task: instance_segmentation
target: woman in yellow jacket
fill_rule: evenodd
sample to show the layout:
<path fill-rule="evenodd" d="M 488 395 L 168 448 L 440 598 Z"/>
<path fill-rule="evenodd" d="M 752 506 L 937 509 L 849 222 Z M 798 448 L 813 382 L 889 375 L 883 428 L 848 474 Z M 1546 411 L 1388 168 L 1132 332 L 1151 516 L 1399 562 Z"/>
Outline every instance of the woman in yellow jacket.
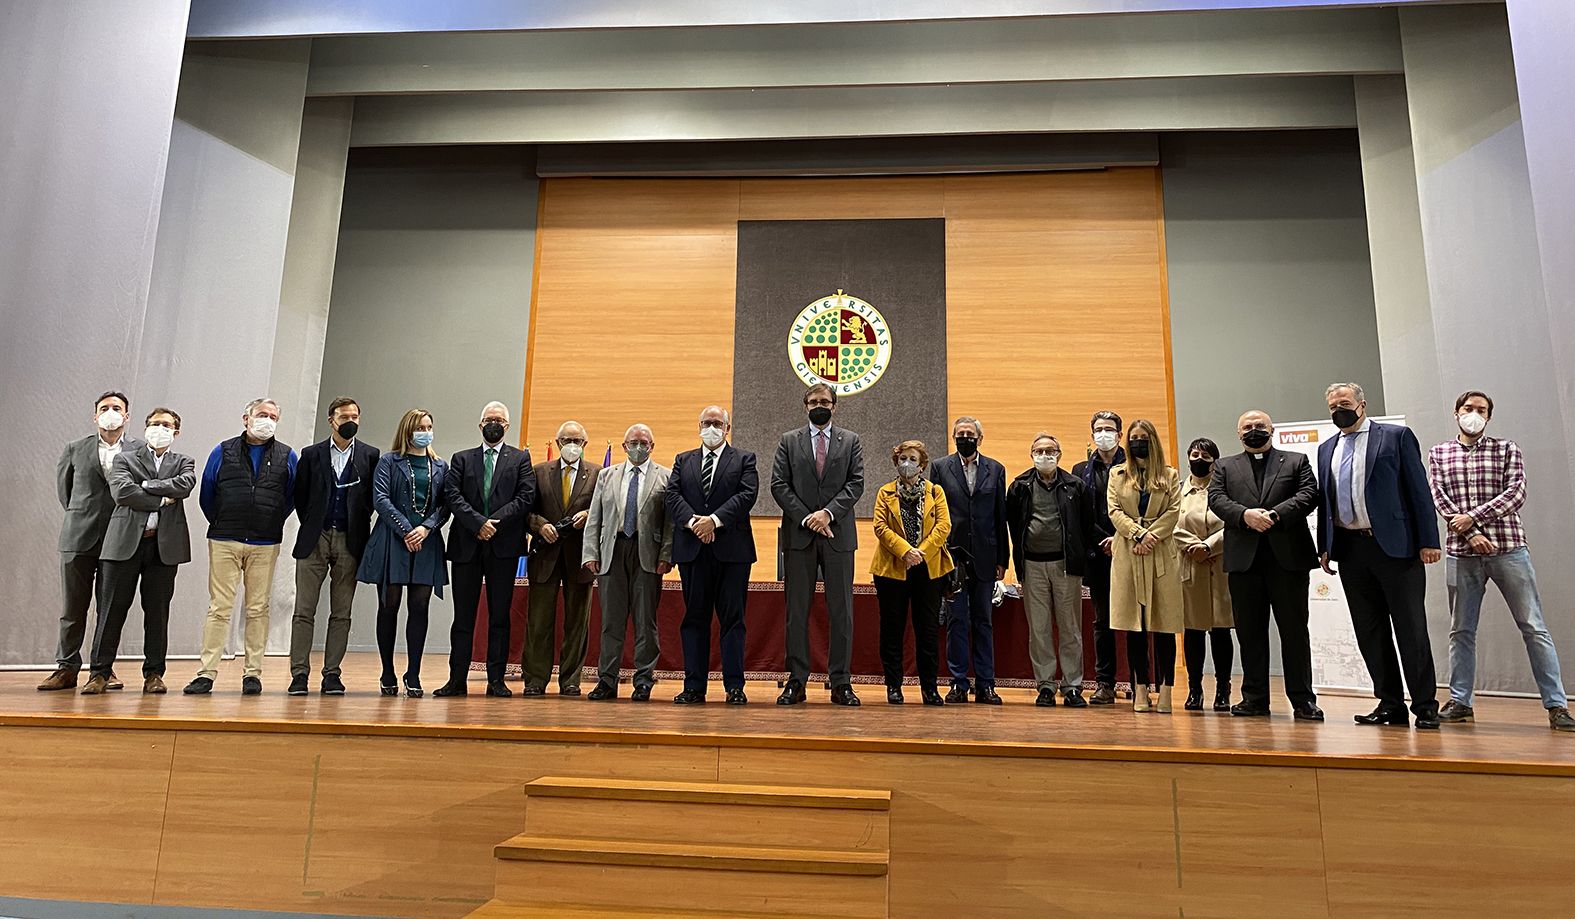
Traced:
<path fill-rule="evenodd" d="M 1178 471 L 1166 465 L 1163 448 L 1153 422 L 1139 419 L 1128 427 L 1126 464 L 1111 470 L 1107 494 L 1109 513 L 1116 535 L 1112 545 L 1111 628 L 1127 631 L 1127 656 L 1132 673 L 1134 711 L 1149 711 L 1149 647 L 1152 634 L 1159 713 L 1171 712 L 1175 665 L 1176 634 L 1183 631 L 1185 621 L 1178 540 L 1174 536 L 1179 517 L 1180 487 Z"/>
<path fill-rule="evenodd" d="M 889 704 L 901 704 L 904 700 L 902 691 L 905 623 L 911 617 L 919 679 L 924 704 L 939 706 L 945 703 L 936 686 L 939 661 L 939 619 L 946 577 L 955 567 L 945 544 L 951 528 L 947 501 L 943 489 L 925 478 L 929 455 L 922 441 L 908 440 L 894 447 L 891 458 L 899 476 L 879 489 L 875 498 L 873 528 L 878 542 L 871 565 L 880 611 L 880 651 Z"/>

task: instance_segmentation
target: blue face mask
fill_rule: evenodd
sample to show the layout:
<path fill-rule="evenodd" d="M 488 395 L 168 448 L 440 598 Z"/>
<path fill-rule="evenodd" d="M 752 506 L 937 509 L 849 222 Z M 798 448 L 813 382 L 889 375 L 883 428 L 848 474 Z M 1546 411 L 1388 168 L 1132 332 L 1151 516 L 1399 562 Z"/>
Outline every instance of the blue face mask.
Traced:
<path fill-rule="evenodd" d="M 425 448 L 429 447 L 433 440 L 433 432 L 429 431 L 417 431 L 412 434 L 412 442 L 416 447 Z"/>

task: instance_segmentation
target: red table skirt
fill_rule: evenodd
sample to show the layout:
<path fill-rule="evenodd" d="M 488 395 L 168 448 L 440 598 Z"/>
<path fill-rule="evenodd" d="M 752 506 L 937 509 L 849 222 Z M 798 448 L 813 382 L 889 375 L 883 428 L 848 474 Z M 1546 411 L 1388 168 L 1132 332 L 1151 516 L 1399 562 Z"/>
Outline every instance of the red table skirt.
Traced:
<path fill-rule="evenodd" d="M 749 680 L 785 679 L 785 596 L 781 582 L 751 582 L 746 607 L 745 669 Z M 997 682 L 1001 685 L 1033 686 L 1033 670 L 1028 653 L 1029 635 L 1022 601 L 1008 596 L 993 614 Z M 882 669 L 878 651 L 879 617 L 877 599 L 872 585 L 854 585 L 854 641 L 852 672 L 858 682 L 882 682 Z M 679 628 L 685 610 L 679 582 L 664 581 L 658 612 L 660 651 L 657 675 L 665 677 L 681 676 L 684 668 Z M 516 584 L 511 608 L 510 675 L 518 676 L 526 631 L 529 586 L 522 580 Z M 818 592 L 811 611 L 811 665 L 817 679 L 823 679 L 827 666 L 828 620 L 823 593 Z M 597 664 L 600 635 L 599 591 L 593 589 L 586 664 L 593 671 Z M 1094 673 L 1093 606 L 1085 595 L 1083 606 L 1085 678 Z M 482 669 L 486 652 L 485 601 L 484 596 L 471 654 L 477 669 Z M 714 620 L 710 672 L 720 680 L 720 653 Z M 906 638 L 905 671 L 910 677 L 916 673 L 911 628 Z M 623 668 L 632 671 L 634 647 L 632 627 L 625 644 Z M 946 634 L 941 630 L 941 684 L 949 680 L 944 661 Z M 1118 654 L 1118 681 L 1125 682 L 1129 677 L 1124 654 Z M 561 635 L 562 604 L 560 599 L 556 634 Z M 594 680 L 589 671 L 584 679 Z"/>

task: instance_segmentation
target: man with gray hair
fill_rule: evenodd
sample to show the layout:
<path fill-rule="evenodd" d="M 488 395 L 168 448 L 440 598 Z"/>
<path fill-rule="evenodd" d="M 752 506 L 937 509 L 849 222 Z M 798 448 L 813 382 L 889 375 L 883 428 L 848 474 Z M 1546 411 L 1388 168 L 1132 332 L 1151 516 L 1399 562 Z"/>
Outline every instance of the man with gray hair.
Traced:
<path fill-rule="evenodd" d="M 552 670 L 560 590 L 563 598 L 563 629 L 559 653 L 559 695 L 581 696 L 580 683 L 586 648 L 592 574 L 582 566 L 583 538 L 599 468 L 582 460 L 588 436 L 584 427 L 576 421 L 566 421 L 559 427 L 555 442 L 561 455 L 533 467 L 538 489 L 527 520 L 532 538 L 528 563 L 529 593 L 528 631 L 523 656 L 524 696 L 543 696 Z"/>
<path fill-rule="evenodd" d="M 971 689 L 977 703 L 1001 704 L 995 689 L 993 629 L 993 593 L 995 582 L 1003 577 L 1009 553 L 1006 511 L 1007 481 L 1003 464 L 978 452 L 984 436 L 980 420 L 970 416 L 957 417 L 952 430 L 956 452 L 932 463 L 932 477 L 945 493 L 952 525 L 947 544 L 963 579 L 963 589 L 948 602 L 947 660 L 952 682 L 946 703 L 966 702 Z M 970 661 L 975 682 L 969 683 Z"/>
<path fill-rule="evenodd" d="M 297 456 L 293 449 L 274 438 L 281 411 L 274 400 L 261 398 L 250 401 L 243 412 L 244 432 L 215 446 L 207 461 L 200 485 L 200 505 L 210 524 L 207 532 L 210 606 L 203 629 L 199 674 L 183 690 L 187 695 L 210 694 L 228 636 L 238 588 L 244 583 L 245 609 L 243 695 L 259 695 L 262 691 L 261 675 L 267 636 L 271 584 L 286 520 L 293 509 Z"/>

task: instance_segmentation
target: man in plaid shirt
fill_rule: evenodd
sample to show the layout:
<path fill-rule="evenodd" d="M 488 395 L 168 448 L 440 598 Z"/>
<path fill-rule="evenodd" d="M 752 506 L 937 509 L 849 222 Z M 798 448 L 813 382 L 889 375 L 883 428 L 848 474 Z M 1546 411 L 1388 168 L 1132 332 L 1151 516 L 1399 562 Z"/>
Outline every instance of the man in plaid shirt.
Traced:
<path fill-rule="evenodd" d="M 1522 453 L 1514 442 L 1487 436 L 1484 432 L 1493 410 L 1493 400 L 1482 392 L 1468 391 L 1456 400 L 1456 417 L 1461 433 L 1454 439 L 1434 446 L 1429 453 L 1429 480 L 1435 504 L 1447 523 L 1447 584 L 1451 612 L 1450 659 L 1450 700 L 1439 713 L 1439 720 L 1446 723 L 1471 722 L 1477 626 L 1487 581 L 1497 584 L 1524 639 L 1536 683 L 1553 730 L 1575 731 L 1575 720 L 1568 711 L 1557 654 L 1546 627 L 1519 510 L 1526 498 Z"/>

